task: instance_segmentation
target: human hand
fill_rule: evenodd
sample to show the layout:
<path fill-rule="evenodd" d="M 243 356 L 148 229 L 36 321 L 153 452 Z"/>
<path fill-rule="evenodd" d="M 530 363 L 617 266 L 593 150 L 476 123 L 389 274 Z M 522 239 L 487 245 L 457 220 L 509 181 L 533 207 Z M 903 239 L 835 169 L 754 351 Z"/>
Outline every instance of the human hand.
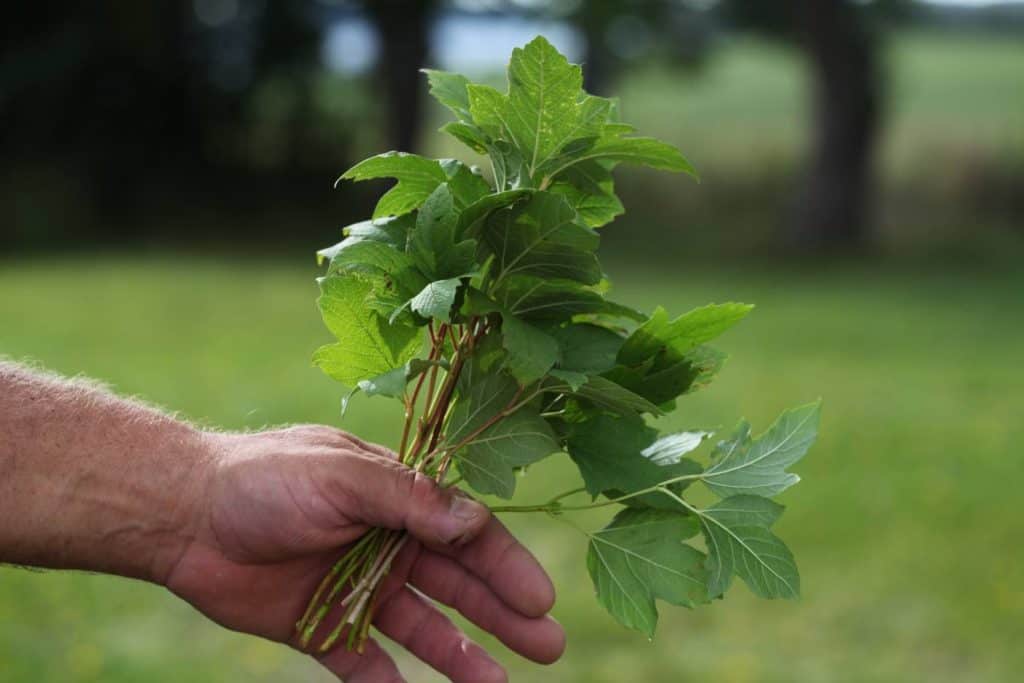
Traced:
<path fill-rule="evenodd" d="M 555 599 L 551 582 L 531 554 L 481 504 L 436 486 L 435 482 L 397 462 L 389 451 L 328 427 L 304 426 L 252 434 L 205 434 L 199 442 L 211 451 L 209 474 L 197 488 L 187 535 L 190 540 L 162 578 L 169 589 L 221 625 L 299 647 L 293 630 L 318 583 L 347 546 L 373 526 L 407 530 L 412 537 L 397 556 L 382 591 L 373 622 L 378 630 L 454 681 L 505 681 L 506 673 L 482 648 L 469 640 L 427 597 L 450 606 L 518 653 L 541 664 L 556 661 L 564 649 L 564 632 L 547 614 Z M 375 641 L 369 641 L 362 656 L 341 646 L 316 658 L 346 682 L 403 680 L 393 660 Z"/>

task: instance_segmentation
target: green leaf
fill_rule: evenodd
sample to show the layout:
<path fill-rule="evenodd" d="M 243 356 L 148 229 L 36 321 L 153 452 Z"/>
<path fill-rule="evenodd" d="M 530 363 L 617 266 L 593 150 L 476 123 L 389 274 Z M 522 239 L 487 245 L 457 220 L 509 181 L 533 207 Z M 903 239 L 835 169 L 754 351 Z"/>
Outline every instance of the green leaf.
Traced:
<path fill-rule="evenodd" d="M 515 275 L 505 278 L 495 292 L 496 301 L 516 316 L 528 320 L 567 320 L 578 314 L 597 313 L 607 308 L 608 304 L 601 294 L 575 281 L 543 278 L 527 275 Z"/>
<path fill-rule="evenodd" d="M 409 302 L 411 309 L 425 318 L 432 318 L 446 323 L 451 321 L 451 312 L 461 280 L 460 278 L 450 278 L 429 283 L 414 297 Z"/>
<path fill-rule="evenodd" d="M 405 251 L 400 251 L 385 243 L 371 240 L 353 240 L 349 238 L 330 250 L 330 264 L 328 270 L 328 275 L 332 275 L 349 270 L 366 270 L 377 271 L 390 274 L 402 272 L 407 269 L 415 267 L 411 258 Z"/>
<path fill-rule="evenodd" d="M 537 328 L 516 318 L 512 314 L 504 313 L 502 321 L 502 333 L 503 345 L 507 352 L 506 366 L 510 374 L 523 386 L 530 384 L 544 376 L 557 362 L 559 355 L 558 343 L 549 335 Z"/>
<path fill-rule="evenodd" d="M 408 241 L 409 235 L 415 224 L 415 217 L 409 214 L 401 216 L 395 216 L 361 222 L 346 227 L 343 232 L 349 242 L 367 240 L 385 243 L 400 251 L 405 251 Z"/>
<path fill-rule="evenodd" d="M 624 212 L 624 208 L 614 191 L 614 182 L 610 171 L 599 162 L 591 160 L 574 165 L 561 174 L 559 181 L 551 185 L 550 191 L 563 195 L 578 213 L 583 221 L 590 227 L 602 227 Z"/>
<path fill-rule="evenodd" d="M 369 220 L 350 225 L 343 229 L 344 240 L 317 252 L 317 264 L 321 264 L 326 260 L 330 262 L 343 250 L 351 247 L 358 243 L 366 241 L 378 243 L 391 247 L 400 252 L 404 252 L 408 239 L 409 232 L 415 222 L 411 216 L 407 215 L 399 217 L 389 217 L 377 220 Z"/>
<path fill-rule="evenodd" d="M 520 150 L 511 143 L 504 140 L 494 140 L 487 146 L 487 152 L 490 158 L 495 177 L 495 184 L 498 189 L 507 191 L 521 189 L 531 189 L 536 187 L 527 165 Z"/>
<path fill-rule="evenodd" d="M 471 83 L 467 87 L 467 92 L 471 116 L 476 125 L 491 137 L 498 137 L 509 130 L 507 96 L 491 86 Z M 500 190 L 502 186 L 500 182 L 498 186 Z"/>
<path fill-rule="evenodd" d="M 457 236 L 462 237 L 475 237 L 479 232 L 484 221 L 496 210 L 512 205 L 531 193 L 530 189 L 521 189 L 519 190 L 509 190 L 490 194 L 469 205 L 460 213 L 457 228 Z"/>
<path fill-rule="evenodd" d="M 596 257 L 592 252 L 597 247 L 599 240 L 595 232 L 575 222 L 576 214 L 563 197 L 545 192 L 537 192 L 524 202 L 511 208 L 493 212 L 484 226 L 482 240 L 496 257 L 497 281 L 514 274 L 575 280 L 585 284 L 597 284 L 602 279 L 602 272 Z"/>
<path fill-rule="evenodd" d="M 784 412 L 770 428 L 756 440 L 751 441 L 749 423 L 742 423 L 732 439 L 721 443 L 716 450 L 717 458 L 704 474 L 703 480 L 710 490 L 722 498 L 741 493 L 764 496 L 776 495 L 799 481 L 798 475 L 787 472 L 786 468 L 802 458 L 816 439 L 820 417 L 820 401 Z"/>
<path fill-rule="evenodd" d="M 539 36 L 523 47 L 513 50 L 508 72 L 509 84 L 508 105 L 508 131 L 531 169 L 535 169 L 549 158 L 566 143 L 589 132 L 596 134 L 603 121 L 590 118 L 585 122 L 581 121 L 579 96 L 582 88 L 582 74 L 579 66 L 570 64 L 545 38 Z"/>
<path fill-rule="evenodd" d="M 617 354 L 624 341 L 621 336 L 603 327 L 585 324 L 573 324 L 552 329 L 550 333 L 558 342 L 561 359 L 558 365 L 561 369 L 593 374 L 605 372 L 615 366 Z"/>
<path fill-rule="evenodd" d="M 620 512 L 605 529 L 592 534 L 588 547 L 587 567 L 596 590 L 598 600 L 618 622 L 653 637 L 658 617 L 655 599 L 661 599 L 671 604 L 690 607 L 706 602 L 704 554 L 683 542 L 696 534 L 699 526 L 693 517 L 665 511 L 628 509 Z"/>
<path fill-rule="evenodd" d="M 734 574 L 739 576 L 757 596 L 768 598 L 795 598 L 799 596 L 800 577 L 792 554 L 783 542 L 768 530 L 766 522 L 771 523 L 778 515 L 751 496 L 738 496 L 722 501 L 701 513 L 701 520 L 709 555 L 707 563 L 708 575 L 708 593 L 712 598 L 722 595 L 728 587 Z"/>
<path fill-rule="evenodd" d="M 543 377 L 559 359 L 559 350 L 557 342 L 543 331 L 523 321 L 478 290 L 471 287 L 467 291 L 461 310 L 464 316 L 484 316 L 495 313 L 500 314 L 502 320 L 501 343 L 506 352 L 505 365 L 511 375 L 523 386 L 527 385 Z"/>
<path fill-rule="evenodd" d="M 420 345 L 419 331 L 415 328 L 400 326 L 391 326 L 377 313 L 365 306 L 372 284 L 358 277 L 335 277 L 321 279 L 321 295 L 318 302 L 324 321 L 330 331 L 338 338 L 340 342 L 321 347 L 315 352 L 313 360 L 325 373 L 344 384 L 354 387 L 362 380 L 371 379 L 401 366 L 414 357 Z"/>
<path fill-rule="evenodd" d="M 435 281 L 459 277 L 472 270 L 475 262 L 476 244 L 474 240 L 456 241 L 456 229 L 458 217 L 452 193 L 446 183 L 438 186 L 424 202 L 418 213 L 415 229 L 410 239 L 409 250 L 422 271 Z"/>
<path fill-rule="evenodd" d="M 707 385 L 721 369 L 728 356 L 708 346 L 700 346 L 676 360 L 672 360 L 672 355 L 660 354 L 635 367 L 618 366 L 605 373 L 606 377 L 643 396 L 658 405 L 668 402 L 677 397 L 697 390 Z"/>
<path fill-rule="evenodd" d="M 453 137 L 469 147 L 474 151 L 480 154 L 487 154 L 488 138 L 474 125 L 460 121 L 453 121 L 445 124 L 439 130 Z"/>
<path fill-rule="evenodd" d="M 398 399 L 404 394 L 407 383 L 434 366 L 446 367 L 448 363 L 417 358 L 409 361 L 400 367 L 373 378 L 360 381 L 356 387 L 368 396 L 381 395 Z"/>
<path fill-rule="evenodd" d="M 398 182 L 378 202 L 372 218 L 377 219 L 392 215 L 396 216 L 404 214 L 417 208 L 437 187 L 446 180 L 446 175 L 440 164 L 435 160 L 404 152 L 387 152 L 362 161 L 344 173 L 339 179 L 359 181 L 381 178 L 395 178 Z"/>
<path fill-rule="evenodd" d="M 785 508 L 781 505 L 767 498 L 757 496 L 740 494 L 720 501 L 704 512 L 727 526 L 756 526 L 768 529 L 780 518 Z"/>
<path fill-rule="evenodd" d="M 674 172 L 684 172 L 698 179 L 698 174 L 692 166 L 674 146 L 650 137 L 621 137 L 616 129 L 595 140 L 589 148 L 575 150 L 551 160 L 540 172 L 548 178 L 558 177 L 568 169 L 575 165 L 586 161 L 595 160 L 618 163 L 627 163 L 646 166 L 656 169 Z"/>
<path fill-rule="evenodd" d="M 568 452 L 579 468 L 588 492 L 595 496 L 602 494 L 614 498 L 644 490 L 679 477 L 689 477 L 700 473 L 701 465 L 682 457 L 667 465 L 659 465 L 643 454 L 655 442 L 658 431 L 637 418 L 625 419 L 600 414 L 573 427 L 568 440 Z M 623 501 L 627 504 L 673 510 L 683 509 L 678 502 L 662 493 L 652 492 Z M 691 482 L 686 480 L 672 484 L 671 489 L 678 494 Z"/>
<path fill-rule="evenodd" d="M 447 177 L 447 184 L 452 195 L 455 208 L 459 211 L 491 194 L 491 186 L 478 173 L 458 160 L 450 159 L 439 160 L 439 162 Z"/>
<path fill-rule="evenodd" d="M 574 392 L 576 396 L 585 399 L 597 406 L 623 416 L 630 416 L 648 413 L 658 417 L 663 412 L 654 404 L 642 396 L 602 376 L 591 376 L 587 382 L 578 391 Z"/>
<path fill-rule="evenodd" d="M 695 309 L 670 321 L 665 310 L 660 307 L 656 308 L 650 319 L 634 331 L 626 341 L 619 353 L 618 362 L 624 365 L 636 365 L 661 352 L 669 352 L 676 361 L 699 345 L 715 338 L 744 318 L 753 307 L 747 304 L 728 303 L 724 304 L 712 304 Z"/>
<path fill-rule="evenodd" d="M 472 121 L 467 88 L 470 82 L 464 75 L 429 69 L 421 69 L 421 72 L 427 75 L 430 88 L 430 93 L 436 100 L 449 109 L 462 121 Z"/>
<path fill-rule="evenodd" d="M 555 369 L 550 371 L 549 375 L 559 381 L 556 386 L 560 386 L 564 384 L 568 392 L 576 393 L 587 383 L 590 378 L 585 374 L 578 372 L 566 370 Z"/>
<path fill-rule="evenodd" d="M 454 454 L 460 473 L 477 492 L 508 498 L 513 494 L 515 486 L 515 469 L 535 462 L 559 450 L 552 429 L 533 407 L 525 406 L 507 415 L 486 429 L 480 430 L 497 416 L 513 407 L 519 394 L 518 385 L 510 376 L 499 371 L 485 372 L 475 354 L 464 366 L 458 382 L 459 395 L 448 422 L 446 441 L 450 448 L 470 440 Z"/>

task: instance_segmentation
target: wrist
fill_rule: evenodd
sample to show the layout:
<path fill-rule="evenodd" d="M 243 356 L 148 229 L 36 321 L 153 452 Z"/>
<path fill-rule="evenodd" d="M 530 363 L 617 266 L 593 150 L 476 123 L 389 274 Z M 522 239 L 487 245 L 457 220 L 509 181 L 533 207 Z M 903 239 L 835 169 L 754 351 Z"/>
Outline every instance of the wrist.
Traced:
<path fill-rule="evenodd" d="M 181 435 L 167 456 L 174 462 L 174 473 L 160 497 L 162 502 L 155 509 L 151 519 L 154 537 L 143 542 L 149 550 L 141 578 L 160 585 L 166 585 L 178 563 L 207 526 L 209 503 L 214 478 L 222 449 L 219 444 L 223 435 L 199 430 L 183 424 L 189 430 Z"/>

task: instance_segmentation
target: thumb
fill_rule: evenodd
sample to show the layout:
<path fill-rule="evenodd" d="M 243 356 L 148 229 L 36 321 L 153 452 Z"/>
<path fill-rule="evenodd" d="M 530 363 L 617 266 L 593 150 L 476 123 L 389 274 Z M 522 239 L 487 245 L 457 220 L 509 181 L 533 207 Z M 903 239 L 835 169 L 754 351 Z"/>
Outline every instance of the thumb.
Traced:
<path fill-rule="evenodd" d="M 408 530 L 414 537 L 428 545 L 460 545 L 473 539 L 489 521 L 491 514 L 486 506 L 452 490 L 442 488 L 430 477 L 392 459 L 373 456 L 357 456 L 352 458 L 347 472 L 339 472 L 345 479 L 343 486 L 349 499 L 355 503 L 346 513 L 358 521 L 373 526 Z"/>

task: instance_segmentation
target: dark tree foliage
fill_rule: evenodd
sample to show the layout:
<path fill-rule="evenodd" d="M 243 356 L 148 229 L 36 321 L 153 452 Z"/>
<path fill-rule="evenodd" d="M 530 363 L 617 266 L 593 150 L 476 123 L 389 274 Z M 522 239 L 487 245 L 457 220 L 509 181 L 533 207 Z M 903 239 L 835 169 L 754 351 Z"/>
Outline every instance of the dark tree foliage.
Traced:
<path fill-rule="evenodd" d="M 324 141 L 312 135 L 313 79 L 320 69 L 323 20 L 314 1 L 240 1 L 233 16 L 203 23 L 196 9 L 202 4 L 172 0 L 104 0 L 90 4 L 51 0 L 6 6 L 0 29 L 0 141 L 3 151 L 1 196 L 13 209 L 13 217 L 0 232 L 0 240 L 45 242 L 53 239 L 121 241 L 157 230 L 155 218 L 179 206 L 235 205 L 263 184 L 281 195 L 314 185 L 309 180 L 331 174 L 341 160 L 325 153 Z M 275 123 L 283 151 L 269 164 L 255 164 L 247 128 L 257 96 L 277 83 L 288 86 L 288 109 Z M 345 129 L 331 132 L 329 150 L 343 145 Z M 65 213 L 53 212 L 60 204 L 69 206 Z"/>
<path fill-rule="evenodd" d="M 436 4 L 435 0 L 374 0 L 365 2 L 365 7 L 380 35 L 382 48 L 379 68 L 387 102 L 388 130 L 391 146 L 401 150 L 413 150 L 416 146 L 422 110 L 420 66 L 428 62 L 431 21 Z"/>
<path fill-rule="evenodd" d="M 790 244 L 804 251 L 827 251 L 861 249 L 869 240 L 874 155 L 882 111 L 884 83 L 879 54 L 883 21 L 905 20 L 914 12 L 911 0 L 878 0 L 868 4 L 845 0 L 799 0 L 781 5 L 750 0 L 724 0 L 721 6 L 723 20 L 736 27 L 752 29 L 797 45 L 807 57 L 812 81 L 813 128 L 811 132 L 810 159 L 796 195 L 788 235 Z"/>

